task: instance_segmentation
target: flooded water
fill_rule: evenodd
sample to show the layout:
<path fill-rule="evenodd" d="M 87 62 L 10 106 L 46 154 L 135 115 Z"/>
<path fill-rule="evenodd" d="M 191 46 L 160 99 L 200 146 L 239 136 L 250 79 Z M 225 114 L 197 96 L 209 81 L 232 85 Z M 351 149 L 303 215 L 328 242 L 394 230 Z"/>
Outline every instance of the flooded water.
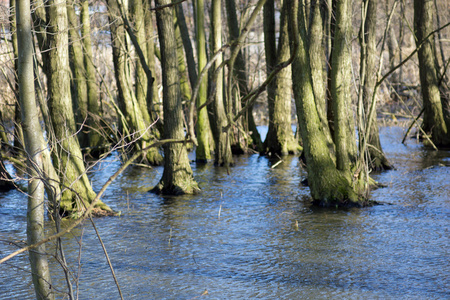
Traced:
<path fill-rule="evenodd" d="M 236 163 L 229 175 L 222 169 L 210 165 L 192 167 L 203 191 L 199 196 L 165 197 L 145 192 L 158 182 L 163 169 L 128 168 L 110 187 L 103 198 L 113 209 L 123 212 L 121 216 L 96 219 L 96 224 L 107 249 L 125 299 L 395 299 L 450 299 L 450 152 L 425 150 L 413 140 L 401 145 L 403 129 L 396 127 L 381 128 L 382 145 L 388 157 L 396 166 L 395 170 L 373 175 L 375 179 L 389 186 L 372 192 L 372 199 L 386 204 L 362 209 L 322 209 L 309 206 L 309 189 L 299 184 L 306 174 L 300 167 L 297 157 L 288 157 L 274 169 L 270 168 L 273 162 L 257 155 L 235 157 Z M 63 241 L 71 271 L 79 278 L 78 299 L 119 299 L 118 293 L 92 225 L 86 222 Z M 16 190 L 0 195 L 0 253 L 2 257 L 17 248 L 4 242 L 26 240 L 26 198 Z M 0 266 L 0 299 L 30 299 L 34 297 L 27 256 L 22 255 Z M 91 180 L 98 191 L 119 165 L 115 156 L 99 165 Z M 67 291 L 61 267 L 52 259 L 53 283 L 59 292 Z"/>

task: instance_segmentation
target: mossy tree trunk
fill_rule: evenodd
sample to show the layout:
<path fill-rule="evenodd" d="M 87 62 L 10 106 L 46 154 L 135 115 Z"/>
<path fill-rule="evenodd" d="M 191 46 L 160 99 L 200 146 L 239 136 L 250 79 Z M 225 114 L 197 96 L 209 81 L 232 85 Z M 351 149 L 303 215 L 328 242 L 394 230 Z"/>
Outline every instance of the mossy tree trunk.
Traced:
<path fill-rule="evenodd" d="M 157 10 L 156 15 L 161 54 L 163 89 L 164 129 L 164 138 L 169 139 L 184 140 L 183 115 L 180 92 L 175 31 L 173 21 L 173 7 L 169 6 L 168 7 Z M 198 186 L 193 177 L 193 173 L 189 163 L 186 146 L 180 143 L 169 143 L 164 145 L 164 169 L 162 177 L 159 183 L 152 191 L 165 194 L 176 194 L 195 193 L 199 191 Z M 170 4 L 171 0 L 155 0 L 156 7 Z"/>
<path fill-rule="evenodd" d="M 327 206 L 333 206 L 340 205 L 344 206 L 359 205 L 363 205 L 365 200 L 358 195 L 357 190 L 352 181 L 350 167 L 346 166 L 339 168 L 335 163 L 331 152 L 328 146 L 322 123 L 320 119 L 317 105 L 315 100 L 314 95 L 308 49 L 308 40 L 305 25 L 305 16 L 302 11 L 298 9 L 298 2 L 294 0 L 289 0 L 288 4 L 291 10 L 290 17 L 291 21 L 290 34 L 291 41 L 295 41 L 292 46 L 292 50 L 296 50 L 296 58 L 293 63 L 292 68 L 294 92 L 296 103 L 300 130 L 306 162 L 308 175 L 308 182 L 314 202 L 320 205 Z M 338 120 L 339 126 L 348 126 L 348 123 Z M 352 110 L 347 106 L 347 115 L 352 115 Z M 333 60 L 342 59 L 338 56 L 335 56 Z M 342 17 L 342 12 L 337 16 Z M 297 28 L 301 31 L 299 35 Z M 337 22 L 344 21 L 337 19 Z M 339 38 L 344 38 L 342 34 Z M 338 97 L 338 101 L 343 99 Z M 334 41 L 338 43 L 343 41 Z"/>
<path fill-rule="evenodd" d="M 205 76 L 199 84 L 200 84 L 199 92 L 196 101 L 197 112 L 196 131 L 198 145 L 196 149 L 196 162 L 205 163 L 211 159 L 211 152 L 209 138 L 210 140 L 211 132 L 210 125 L 206 106 L 200 109 L 199 108 L 207 102 L 207 97 L 208 87 L 207 76 Z M 196 0 L 196 45 L 198 62 L 197 60 L 197 72 L 199 75 L 207 63 L 206 48 L 205 26 L 204 13 L 204 0 Z"/>
<path fill-rule="evenodd" d="M 133 146 L 138 151 L 145 148 L 156 139 L 150 123 L 145 122 L 149 119 L 148 109 L 145 103 L 139 102 L 131 85 L 132 81 L 130 69 L 130 58 L 129 53 L 131 46 L 128 41 L 121 14 L 125 14 L 128 6 L 125 4 L 120 8 L 116 0 L 110 0 L 108 3 L 108 11 L 110 23 L 111 35 L 113 50 L 113 57 L 114 69 L 118 90 L 118 101 L 120 110 L 125 119 L 120 119 L 120 129 L 126 141 L 133 144 Z M 145 163 L 157 165 L 162 162 L 162 158 L 157 148 L 150 148 L 141 158 Z"/>
<path fill-rule="evenodd" d="M 42 149 L 43 151 L 43 137 L 39 121 L 38 111 L 35 100 L 33 61 L 33 40 L 32 36 L 30 2 L 29 0 L 18 0 L 17 7 L 18 47 L 19 51 L 18 62 L 18 76 L 20 92 L 20 101 L 25 142 L 25 148 L 27 155 L 28 171 L 29 175 L 28 192 L 27 227 L 27 242 L 29 246 L 43 240 L 45 235 L 44 226 L 45 209 L 44 204 L 44 185 L 40 178 L 39 174 L 42 170 L 43 164 Z M 29 252 L 32 278 L 36 296 L 36 299 L 54 299 L 50 274 L 46 252 L 45 244 L 43 244 Z"/>
<path fill-rule="evenodd" d="M 88 116 L 87 123 L 89 131 L 88 135 L 89 141 L 89 146 L 93 149 L 89 152 L 95 157 L 99 157 L 100 154 L 104 152 L 106 139 L 102 130 L 102 114 L 99 103 L 99 91 L 96 76 L 96 72 L 93 59 L 93 55 L 91 37 L 91 32 L 89 12 L 89 0 L 82 0 L 81 7 L 81 12 L 80 16 L 81 20 L 81 31 L 84 60 L 84 65 L 87 90 L 87 98 Z"/>
<path fill-rule="evenodd" d="M 292 129 L 291 110 L 292 80 L 291 67 L 289 66 L 279 72 L 273 81 L 269 84 L 267 89 L 269 112 L 269 126 L 267 136 L 264 142 L 263 148 L 264 152 L 270 155 L 284 155 L 296 153 L 299 149 L 298 143 L 295 139 Z M 290 56 L 288 30 L 288 19 L 289 7 L 284 3 L 281 11 L 279 41 L 277 50 L 276 44 L 275 25 L 275 15 L 274 0 L 268 0 L 264 6 L 264 29 L 266 58 L 267 74 L 270 74 L 277 65 L 288 60 Z"/>
<path fill-rule="evenodd" d="M 424 114 L 422 127 L 425 132 L 431 136 L 431 139 L 436 146 L 446 146 L 450 145 L 450 132 L 445 123 L 440 93 L 438 85 L 438 79 L 435 61 L 436 61 L 433 37 L 428 37 L 428 40 L 420 47 L 418 52 L 420 81 L 423 100 Z M 433 29 L 434 15 L 433 0 L 414 0 L 414 29 L 416 37 L 416 43 L 421 43 L 429 34 Z"/>
<path fill-rule="evenodd" d="M 212 132 L 214 136 L 215 144 L 215 165 L 228 167 L 233 164 L 233 160 L 231 150 L 231 146 L 228 132 L 223 130 L 227 124 L 226 113 L 225 109 L 223 83 L 223 69 L 220 69 L 213 79 L 213 84 L 215 87 L 214 102 L 211 104 L 213 108 L 213 120 L 211 123 L 213 129 Z M 211 11 L 212 43 L 212 53 L 216 53 L 222 46 L 222 1 L 213 1 Z M 215 62 L 213 69 L 216 70 L 223 63 L 223 56 L 219 54 L 219 58 Z"/>
<path fill-rule="evenodd" d="M 352 106 L 351 91 L 352 78 L 351 71 L 351 55 L 352 25 L 351 21 L 352 11 L 351 0 L 344 0 L 336 2 L 336 27 L 334 33 L 334 44 L 332 54 L 331 79 L 330 86 L 331 95 L 333 103 L 334 119 L 334 140 L 336 147 L 336 159 L 337 169 L 343 171 L 349 171 L 356 161 L 357 155 L 355 128 Z"/>
<path fill-rule="evenodd" d="M 61 182 L 64 189 L 60 204 L 60 210 L 64 213 L 68 213 L 76 217 L 92 202 L 96 195 L 92 188 L 86 173 L 84 162 L 79 143 L 74 134 L 76 131 L 70 88 L 70 74 L 68 41 L 68 24 L 66 6 L 66 0 L 50 0 L 46 5 L 47 21 L 48 57 L 49 61 L 47 68 L 49 101 L 48 102 L 51 121 L 54 136 L 50 137 L 55 149 L 53 152 L 54 163 L 56 164 Z M 105 210 L 112 211 L 109 207 L 100 201 L 95 207 Z"/>
<path fill-rule="evenodd" d="M 70 67 L 72 72 L 71 79 L 71 91 L 73 107 L 75 114 L 77 129 L 79 132 L 77 136 L 81 147 L 84 148 L 89 147 L 89 141 L 87 125 L 88 113 L 88 104 L 86 76 L 82 46 L 79 32 L 80 26 L 78 18 L 75 12 L 75 2 L 72 0 L 68 0 L 67 5 L 67 14 L 69 25 L 69 55 Z"/>
<path fill-rule="evenodd" d="M 360 34 L 364 34 L 364 36 L 360 36 L 361 52 L 360 75 L 361 80 L 363 80 L 362 93 L 365 115 L 368 116 L 372 101 L 372 97 L 375 89 L 377 69 L 376 30 L 377 6 L 377 0 L 364 0 L 366 8 L 366 15 L 364 18 L 364 28 L 361 28 Z M 376 113 L 373 113 L 372 118 L 370 132 L 360 132 L 360 137 L 364 134 L 368 135 L 367 144 L 368 142 L 368 166 L 373 170 L 381 170 L 392 169 L 392 166 L 387 159 L 382 149 L 380 141 Z"/>

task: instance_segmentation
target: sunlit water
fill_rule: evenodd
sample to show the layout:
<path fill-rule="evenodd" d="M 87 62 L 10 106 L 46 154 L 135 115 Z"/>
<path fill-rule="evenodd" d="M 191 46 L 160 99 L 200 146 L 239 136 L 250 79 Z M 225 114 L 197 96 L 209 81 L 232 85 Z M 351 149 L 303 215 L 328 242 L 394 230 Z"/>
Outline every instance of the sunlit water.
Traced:
<path fill-rule="evenodd" d="M 235 157 L 236 165 L 229 176 L 225 170 L 209 165 L 192 167 L 203 191 L 199 196 L 165 197 L 145 192 L 158 182 L 163 169 L 128 168 L 110 187 L 103 198 L 113 209 L 123 212 L 121 216 L 96 219 L 96 224 L 107 249 L 125 299 L 362 299 L 450 299 L 450 262 L 449 245 L 450 211 L 450 152 L 425 150 L 412 139 L 402 146 L 403 128 L 381 128 L 382 146 L 397 169 L 372 176 L 389 187 L 372 192 L 373 199 L 386 204 L 362 209 L 320 209 L 309 206 L 309 189 L 299 184 L 306 174 L 295 157 L 283 158 L 283 163 L 271 170 L 273 162 L 257 155 Z M 92 225 L 87 222 L 64 239 L 65 252 L 72 272 L 80 277 L 78 289 L 73 286 L 80 299 L 119 299 L 117 289 Z M 16 190 L 0 195 L 0 253 L 2 257 L 17 248 L 4 242 L 26 240 L 26 198 Z M 22 255 L 0 266 L 0 299 L 30 299 L 34 298 L 27 256 Z M 108 157 L 92 175 L 92 183 L 98 191 L 119 165 L 116 157 Z M 60 266 L 51 259 L 53 282 L 59 292 L 67 291 Z M 81 256 L 80 270 L 78 263 L 79 252 Z M 209 294 L 200 296 L 206 290 Z"/>

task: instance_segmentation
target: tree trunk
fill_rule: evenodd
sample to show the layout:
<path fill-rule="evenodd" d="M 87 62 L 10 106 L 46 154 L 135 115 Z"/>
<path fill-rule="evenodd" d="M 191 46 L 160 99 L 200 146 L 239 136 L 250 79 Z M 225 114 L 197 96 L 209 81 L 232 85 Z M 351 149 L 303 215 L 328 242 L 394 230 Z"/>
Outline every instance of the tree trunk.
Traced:
<path fill-rule="evenodd" d="M 234 64 L 233 72 L 236 79 L 240 97 L 245 97 L 249 92 L 248 78 L 246 72 L 246 64 L 241 50 L 239 51 Z M 229 37 L 230 42 L 236 41 L 240 35 L 238 21 L 237 17 L 235 0 L 226 0 L 227 22 L 228 23 Z M 252 111 L 252 107 L 250 107 L 247 113 L 247 122 L 244 121 L 243 127 L 247 129 L 251 132 L 252 142 L 253 146 L 261 152 L 262 146 L 262 142 L 253 117 Z M 235 99 L 235 105 L 238 111 L 241 109 L 242 104 L 240 103 L 240 99 Z M 241 147 L 239 140 L 234 142 L 236 148 L 242 148 L 238 151 L 242 151 L 246 146 Z M 233 51 L 233 48 L 237 46 L 233 44 L 231 51 Z M 235 126 L 241 126 L 243 125 L 237 124 Z M 228 99 L 228 101 L 232 101 L 232 99 Z M 237 136 L 239 136 L 238 132 Z"/>
<path fill-rule="evenodd" d="M 207 95 L 208 87 L 207 76 L 205 76 L 200 84 L 199 92 L 196 101 L 197 113 L 196 132 L 198 143 L 196 150 L 196 162 L 205 163 L 211 159 L 211 153 L 209 141 L 211 134 L 209 120 L 206 106 L 201 109 L 198 108 L 207 102 Z M 204 22 L 204 0 L 196 0 L 196 45 L 198 61 L 197 68 L 197 72 L 199 75 L 207 63 L 206 50 L 206 46 Z"/>
<path fill-rule="evenodd" d="M 120 120 L 120 129 L 127 142 L 133 143 L 133 147 L 137 150 L 143 149 L 156 139 L 153 134 L 152 128 L 149 128 L 150 124 L 146 122 L 143 113 L 148 115 L 147 107 L 143 108 L 137 100 L 134 92 L 131 86 L 131 76 L 129 66 L 129 58 L 128 53 L 130 49 L 121 15 L 120 9 L 125 10 L 127 6 L 119 7 L 116 0 L 110 0 L 108 3 L 108 12 L 109 16 L 113 51 L 113 57 L 114 69 L 118 90 L 118 99 L 119 107 L 125 119 Z M 150 148 L 142 158 L 145 162 L 154 165 L 158 165 L 162 163 L 162 158 L 157 148 Z"/>
<path fill-rule="evenodd" d="M 450 145 L 450 132 L 447 127 L 444 119 L 440 93 L 438 86 L 437 72 L 435 62 L 435 54 L 433 40 L 430 36 L 427 41 L 421 46 L 418 52 L 419 64 L 419 69 L 421 88 L 423 99 L 423 104 L 425 109 L 422 127 L 427 134 L 431 135 L 431 139 L 436 146 L 446 146 Z M 422 42 L 432 30 L 433 26 L 433 0 L 414 0 L 414 27 L 417 43 Z"/>
<path fill-rule="evenodd" d="M 352 37 L 351 33 L 352 29 L 351 22 L 352 9 L 350 0 L 344 0 L 336 2 L 336 26 L 334 34 L 334 43 L 332 55 L 332 63 L 330 89 L 333 103 L 335 135 L 334 141 L 336 146 L 336 152 L 337 170 L 350 171 L 351 166 L 356 162 L 357 153 L 355 131 L 355 124 L 353 114 L 351 96 L 351 84 L 352 80 L 351 69 L 351 43 Z"/>
<path fill-rule="evenodd" d="M 376 44 L 376 29 L 377 7 L 377 0 L 364 0 L 364 2 L 367 7 L 367 12 L 365 17 L 364 28 L 360 28 L 364 36 L 360 39 L 361 47 L 361 67 L 360 74 L 361 80 L 364 80 L 362 90 L 363 101 L 366 116 L 369 116 L 369 111 L 371 106 L 372 98 L 375 89 L 377 69 L 376 62 L 377 57 Z M 392 169 L 392 166 L 387 159 L 382 149 L 379 137 L 379 133 L 376 114 L 376 111 L 372 116 L 370 132 L 360 132 L 360 135 L 364 134 L 368 135 L 368 164 L 370 169 L 375 170 L 383 170 Z M 364 65 L 365 70 L 362 69 Z"/>
<path fill-rule="evenodd" d="M 22 128 L 20 124 L 21 116 L 19 101 L 17 98 L 15 102 L 14 123 L 14 135 L 13 150 L 12 152 L 15 157 L 24 156 L 23 149 L 23 133 Z M 20 94 L 19 93 L 18 80 L 17 76 L 18 70 L 18 44 L 17 40 L 16 19 L 16 14 L 12 13 L 10 16 L 10 23 L 11 41 L 13 48 L 14 61 L 15 81 L 14 79 L 15 84 L 14 87 L 16 95 Z M 16 0 L 10 0 L 10 10 L 13 11 L 15 10 Z"/>
<path fill-rule="evenodd" d="M 44 185 L 39 178 L 39 173 L 42 169 L 43 165 L 42 151 L 43 142 L 42 144 L 43 137 L 39 121 L 38 110 L 36 106 L 34 90 L 33 51 L 33 40 L 32 36 L 30 2 L 29 0 L 19 0 L 17 3 L 17 8 L 16 12 L 17 16 L 19 60 L 18 69 L 22 120 L 28 163 L 29 180 L 28 187 L 27 232 L 27 244 L 31 245 L 42 240 L 45 234 L 44 227 L 44 216 L 45 212 L 44 201 Z M 54 299 L 51 280 L 46 253 L 45 243 L 29 252 L 33 283 L 37 299 Z"/>
<path fill-rule="evenodd" d="M 176 7 L 177 23 L 178 27 L 179 27 L 183 44 L 186 57 L 186 61 L 188 68 L 188 72 L 191 88 L 195 88 L 194 87 L 197 81 L 197 71 L 195 62 L 193 49 L 190 37 L 183 10 L 182 5 L 177 5 Z"/>
<path fill-rule="evenodd" d="M 89 141 L 87 124 L 88 114 L 88 108 L 87 87 L 85 74 L 84 61 L 81 40 L 79 32 L 80 25 L 79 24 L 78 18 L 75 12 L 75 4 L 73 0 L 68 0 L 67 11 L 67 15 L 69 23 L 69 38 L 70 42 L 69 47 L 69 57 L 72 74 L 71 79 L 71 90 L 73 107 L 75 112 L 75 116 L 77 127 L 77 132 L 80 131 L 77 135 L 80 146 L 83 148 L 89 147 Z"/>
<path fill-rule="evenodd" d="M 96 195 L 91 186 L 88 178 L 86 174 L 82 155 L 79 144 L 74 134 L 76 130 L 71 98 L 70 87 L 70 75 L 68 41 L 68 25 L 66 7 L 66 2 L 63 0 L 50 0 L 47 4 L 47 31 L 49 63 L 47 71 L 48 80 L 49 108 L 53 132 L 52 143 L 55 147 L 53 154 L 54 162 L 56 163 L 62 185 L 65 189 L 60 204 L 60 210 L 64 213 L 68 213 L 77 218 L 80 214 L 94 199 Z M 103 210 L 112 211 L 109 207 L 100 201 L 95 207 Z"/>
<path fill-rule="evenodd" d="M 228 167 L 233 164 L 230 141 L 228 132 L 224 132 L 224 128 L 227 124 L 223 93 L 223 69 L 219 70 L 213 80 L 212 85 L 215 85 L 215 92 L 213 106 L 214 121 L 212 122 L 214 138 L 216 147 L 215 152 L 215 165 Z M 211 10 L 212 12 L 211 16 L 212 36 L 212 53 L 216 53 L 222 46 L 222 23 L 221 10 L 222 1 L 213 1 Z M 215 71 L 223 63 L 223 58 L 221 54 L 215 62 L 214 67 Z"/>
<path fill-rule="evenodd" d="M 154 30 L 152 14 L 149 8 L 150 6 L 150 1 L 144 1 L 145 17 L 145 29 L 147 45 L 147 64 L 152 74 L 156 74 L 156 66 L 154 44 L 155 35 L 156 35 Z M 158 85 L 155 78 L 154 78 L 152 90 L 152 97 L 147 97 L 147 106 L 152 122 L 156 121 L 159 116 L 159 107 L 160 101 L 157 89 Z M 157 130 L 161 129 L 159 125 L 162 124 L 160 120 L 158 123 Z"/>
<path fill-rule="evenodd" d="M 356 193 L 351 181 L 350 171 L 346 168 L 339 170 L 334 163 L 332 155 L 327 145 L 326 138 L 319 116 L 318 110 L 314 96 L 309 58 L 307 50 L 307 37 L 304 18 L 304 14 L 297 15 L 299 11 L 297 1 L 293 0 L 289 0 L 291 24 L 290 31 L 290 39 L 294 41 L 296 46 L 291 47 L 296 50 L 296 58 L 292 65 L 294 93 L 297 109 L 297 113 L 306 161 L 308 176 L 308 182 L 311 192 L 312 197 L 315 203 L 324 206 L 333 206 L 340 205 L 344 206 L 363 205 L 364 203 Z M 300 34 L 295 30 L 300 23 Z M 347 114 L 351 114 L 351 110 L 347 110 Z"/>
<path fill-rule="evenodd" d="M 291 124 L 291 110 L 292 80 L 291 67 L 289 66 L 279 72 L 273 81 L 269 84 L 267 89 L 269 109 L 269 126 L 267 136 L 264 142 L 264 151 L 270 155 L 286 155 L 290 153 L 296 153 L 299 149 L 298 144 L 294 137 Z M 264 8 L 264 27 L 266 58 L 267 74 L 270 74 L 277 64 L 287 61 L 290 57 L 288 30 L 288 19 L 289 7 L 284 3 L 281 13 L 279 42 L 277 51 L 275 43 L 275 24 L 274 1 L 272 0 L 265 3 Z"/>
<path fill-rule="evenodd" d="M 184 140 L 183 116 L 180 92 L 175 33 L 173 21 L 173 7 L 165 7 L 156 11 L 158 32 L 160 44 L 162 69 L 163 89 L 164 127 L 164 139 Z M 170 194 L 176 194 L 195 193 L 199 192 L 198 184 L 194 180 L 192 170 L 190 166 L 185 145 L 178 143 L 169 143 L 164 145 L 164 169 L 162 177 L 159 184 L 152 190 L 157 193 Z M 156 6 L 168 5 L 172 2 L 169 0 L 155 0 Z"/>
<path fill-rule="evenodd" d="M 101 129 L 103 121 L 99 103 L 99 92 L 96 77 L 96 72 L 93 60 L 89 11 L 89 0 L 82 0 L 81 14 L 80 16 L 82 25 L 81 26 L 82 43 L 84 52 L 84 65 L 86 74 L 87 94 L 88 119 L 87 124 L 90 130 L 88 136 L 89 140 L 89 144 L 92 149 L 89 153 L 95 157 L 99 157 L 104 149 L 106 140 L 102 133 L 103 133 Z"/>

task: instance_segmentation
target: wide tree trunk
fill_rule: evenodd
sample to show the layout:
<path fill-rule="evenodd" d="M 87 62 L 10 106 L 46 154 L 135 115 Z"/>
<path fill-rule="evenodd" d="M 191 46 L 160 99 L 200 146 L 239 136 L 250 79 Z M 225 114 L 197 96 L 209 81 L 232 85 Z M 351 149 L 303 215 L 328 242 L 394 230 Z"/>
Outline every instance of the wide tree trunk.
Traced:
<path fill-rule="evenodd" d="M 334 161 L 328 145 L 314 96 L 307 43 L 307 37 L 304 16 L 302 10 L 298 10 L 298 5 L 296 0 L 288 0 L 291 10 L 290 15 L 291 19 L 290 37 L 296 44 L 292 46 L 292 50 L 296 50 L 296 58 L 292 65 L 293 84 L 300 130 L 306 162 L 308 177 L 308 182 L 313 200 L 317 204 L 324 206 L 341 206 L 364 205 L 365 201 L 359 197 L 353 184 L 351 177 L 350 168 L 346 167 L 341 169 L 337 167 Z M 351 108 L 347 107 L 347 114 L 352 114 Z M 297 27 L 299 23 L 300 34 L 298 34 Z M 345 123 L 339 126 L 348 126 Z"/>
<path fill-rule="evenodd" d="M 51 122 L 54 135 L 50 137 L 55 149 L 52 154 L 55 165 L 56 164 L 64 191 L 60 204 L 60 210 L 64 213 L 68 213 L 75 217 L 79 216 L 82 211 L 93 201 L 96 195 L 92 188 L 86 173 L 84 162 L 80 147 L 78 141 L 74 135 L 76 129 L 70 90 L 70 74 L 68 40 L 68 24 L 65 0 L 50 0 L 47 4 L 46 8 L 47 12 L 47 28 L 48 52 L 49 65 L 47 67 L 48 87 L 49 99 L 48 103 L 49 107 Z M 112 211 L 109 207 L 100 201 L 95 207 L 103 210 Z"/>
<path fill-rule="evenodd" d="M 22 120 L 27 156 L 29 178 L 28 189 L 27 230 L 27 242 L 29 246 L 43 240 L 45 235 L 44 226 L 45 207 L 44 204 L 44 185 L 39 174 L 42 170 L 43 166 L 43 137 L 39 121 L 38 111 L 35 100 L 33 60 L 33 40 L 32 36 L 30 2 L 29 0 L 18 0 L 17 5 L 18 48 L 20 53 L 18 59 L 18 74 L 20 93 L 20 100 L 22 116 Z M 48 263 L 45 244 L 43 244 L 29 252 L 32 279 L 36 295 L 36 299 L 54 299 L 51 280 Z"/>
<path fill-rule="evenodd" d="M 368 116 L 372 101 L 372 97 L 375 89 L 377 69 L 376 32 L 377 4 L 377 0 L 364 0 L 365 5 L 367 7 L 364 25 L 364 28 L 361 28 L 361 33 L 365 35 L 360 38 L 361 48 L 360 76 L 363 81 L 362 93 L 365 112 L 365 115 Z M 360 135 L 366 134 L 368 137 L 367 144 L 368 142 L 368 165 L 371 170 L 381 170 L 392 169 L 392 166 L 387 159 L 382 149 L 379 136 L 379 132 L 377 120 L 376 112 L 372 114 L 372 118 L 370 132 L 360 132 Z"/>
<path fill-rule="evenodd" d="M 351 0 L 344 0 L 336 2 L 336 27 L 334 33 L 334 42 L 332 54 L 332 59 L 330 89 L 333 103 L 334 119 L 334 140 L 336 147 L 336 154 L 337 170 L 349 171 L 356 160 L 357 154 L 355 130 L 355 124 L 353 114 L 351 94 L 352 75 L 351 74 L 351 55 L 352 25 L 351 21 L 352 11 Z"/>
<path fill-rule="evenodd" d="M 269 84 L 267 89 L 269 112 L 269 126 L 267 136 L 264 142 L 264 152 L 270 155 L 286 155 L 290 153 L 296 153 L 299 149 L 298 143 L 295 139 L 292 129 L 291 112 L 292 78 L 290 65 L 279 72 L 273 81 Z M 270 74 L 277 65 L 288 60 L 290 56 L 288 32 L 288 19 L 289 7 L 284 3 L 281 13 L 279 41 L 277 50 L 275 39 L 275 17 L 274 0 L 268 0 L 264 6 L 264 30 L 265 42 L 267 74 Z"/>
<path fill-rule="evenodd" d="M 173 7 L 168 7 L 157 10 L 156 15 L 161 54 L 163 89 L 164 129 L 164 138 L 169 139 L 184 140 L 183 116 L 182 105 L 180 94 L 179 78 L 176 48 L 176 40 L 173 19 Z M 189 163 L 186 146 L 181 143 L 169 143 L 164 145 L 164 169 L 162 177 L 159 183 L 152 191 L 165 194 L 176 194 L 195 193 L 199 192 L 198 185 L 194 179 L 192 170 Z M 156 7 L 170 4 L 171 0 L 155 0 Z"/>
<path fill-rule="evenodd" d="M 446 146 L 450 145 L 450 133 L 445 122 L 438 83 L 437 70 L 436 71 L 434 44 L 432 36 L 428 38 L 419 49 L 418 53 L 419 63 L 419 69 L 421 88 L 423 98 L 424 114 L 422 127 L 425 132 L 430 135 L 433 143 L 437 146 Z M 432 30 L 434 18 L 433 17 L 433 0 L 414 0 L 414 27 L 417 43 L 422 43 Z"/>
<path fill-rule="evenodd" d="M 223 93 L 223 69 L 217 72 L 215 79 L 213 77 L 215 88 L 214 101 L 212 104 L 214 117 L 211 123 L 214 130 L 212 130 L 215 142 L 215 165 L 228 167 L 233 164 L 230 141 L 228 132 L 224 131 L 224 128 L 227 124 L 226 114 Z M 222 1 L 217 0 L 212 2 L 211 15 L 212 37 L 212 54 L 216 53 L 222 46 L 222 19 L 221 15 L 222 9 Z M 221 54 L 215 62 L 213 69 L 216 70 L 223 63 L 223 57 Z"/>

